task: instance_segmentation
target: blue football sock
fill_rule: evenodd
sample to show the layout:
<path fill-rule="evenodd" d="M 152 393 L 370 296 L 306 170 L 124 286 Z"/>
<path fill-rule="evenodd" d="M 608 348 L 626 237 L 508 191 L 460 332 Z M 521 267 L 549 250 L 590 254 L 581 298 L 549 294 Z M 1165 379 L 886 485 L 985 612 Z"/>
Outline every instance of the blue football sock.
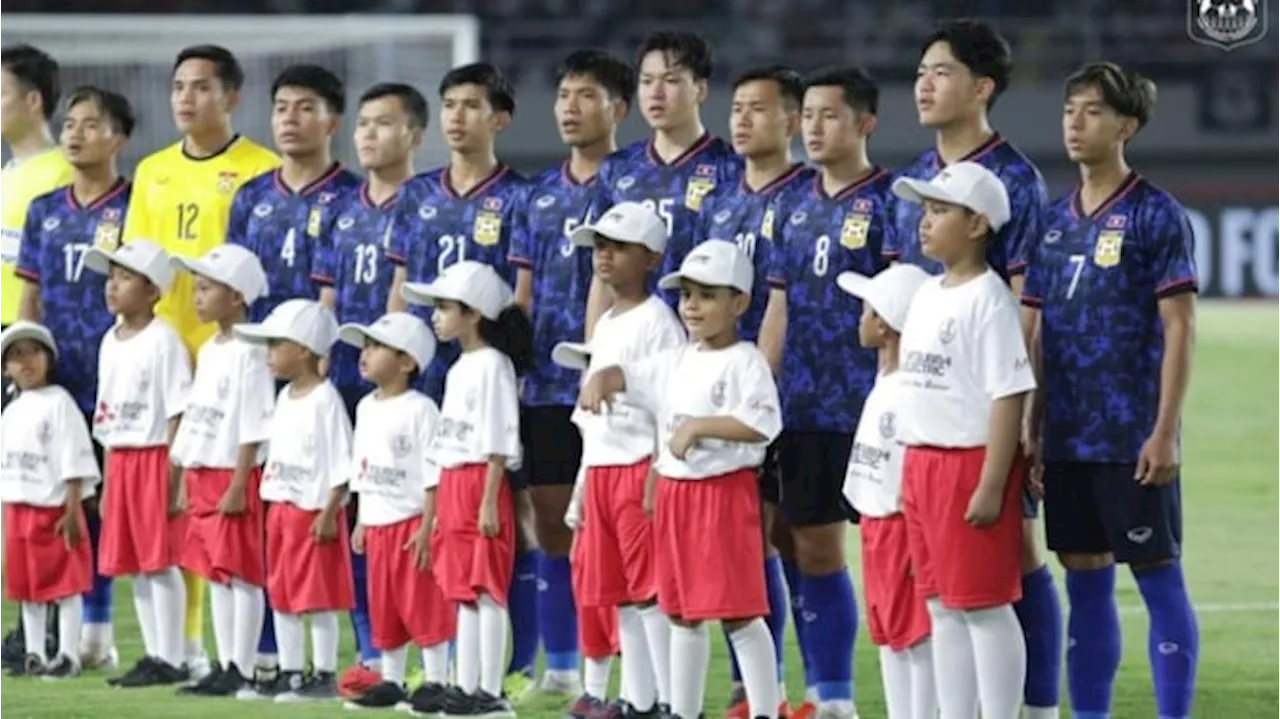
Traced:
<path fill-rule="evenodd" d="M 1115 597 L 1115 566 L 1100 569 L 1079 571 L 1066 570 L 1066 585 L 1070 607 L 1068 623 L 1069 645 L 1066 656 L 1069 696 L 1073 716 L 1088 719 L 1104 719 L 1109 716 L 1115 679 L 1120 664 L 1122 637 Z"/>
<path fill-rule="evenodd" d="M 546 657 L 546 669 L 553 671 L 578 671 L 579 665 L 577 626 L 577 616 L 572 589 L 570 561 L 568 557 L 551 557 L 539 552 L 537 567 L 538 577 L 537 620 Z"/>
<path fill-rule="evenodd" d="M 776 554 L 770 554 L 765 557 L 765 574 L 770 613 L 766 620 L 773 639 L 777 664 L 777 674 L 780 680 L 785 678 L 784 656 L 785 652 L 785 633 L 788 610 L 787 588 L 781 558 Z M 740 681 L 739 676 L 735 656 L 734 661 L 734 681 Z"/>
<path fill-rule="evenodd" d="M 843 568 L 830 574 L 818 576 L 805 575 L 802 580 L 804 591 L 804 611 L 809 623 L 806 632 L 812 664 L 812 679 L 820 701 L 848 701 L 853 699 L 853 658 L 857 620 L 857 606 L 851 579 L 847 570 Z"/>
<path fill-rule="evenodd" d="M 113 578 L 98 574 L 98 548 L 101 529 L 101 517 L 96 511 L 90 511 L 85 514 L 90 543 L 93 574 L 92 590 L 83 595 L 83 622 L 89 624 L 111 623 L 113 610 Z"/>
<path fill-rule="evenodd" d="M 1027 707 L 1046 708 L 1058 706 L 1062 655 L 1062 620 L 1059 599 L 1054 587 L 1052 574 L 1045 564 L 1022 577 L 1022 599 L 1013 606 L 1024 634 L 1027 654 L 1027 671 L 1024 689 L 1024 700 Z"/>
<path fill-rule="evenodd" d="M 806 623 L 804 619 L 804 586 L 798 564 L 794 561 L 782 560 L 782 566 L 789 593 L 793 627 L 796 636 L 799 653 L 802 660 L 804 681 L 806 687 L 813 687 L 812 661 L 806 636 Z"/>
<path fill-rule="evenodd" d="M 533 676 L 539 641 L 538 616 L 538 557 L 541 553 L 535 549 L 516 554 L 508 600 L 508 608 L 512 632 L 511 645 L 511 658 L 506 674 L 523 673 Z"/>
<path fill-rule="evenodd" d="M 263 615 L 263 619 L 257 651 L 259 655 L 274 655 L 278 654 L 278 650 L 272 611 L 269 598 L 266 591 L 263 592 L 265 610 Z"/>
<path fill-rule="evenodd" d="M 1189 716 L 1195 691 L 1199 641 L 1197 620 L 1186 589 L 1181 564 L 1174 563 L 1165 566 L 1134 572 L 1134 576 L 1150 617 L 1148 649 L 1154 683 L 1158 716 L 1162 719 L 1181 719 Z"/>
<path fill-rule="evenodd" d="M 372 629 L 369 611 L 367 583 L 367 557 L 363 554 L 351 553 L 354 593 L 354 607 L 350 614 L 356 649 L 362 663 L 374 662 L 380 660 L 381 654 L 373 645 L 371 633 Z"/>

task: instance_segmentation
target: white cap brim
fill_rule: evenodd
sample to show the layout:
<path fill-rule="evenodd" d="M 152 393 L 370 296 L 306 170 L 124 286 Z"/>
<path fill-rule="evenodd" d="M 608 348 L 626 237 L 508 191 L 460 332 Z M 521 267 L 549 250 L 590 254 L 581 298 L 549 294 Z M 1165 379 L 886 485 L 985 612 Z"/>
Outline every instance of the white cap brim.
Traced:
<path fill-rule="evenodd" d="M 932 200 L 960 206 L 964 206 L 964 204 L 945 191 L 930 182 L 912 178 L 900 178 L 892 184 L 892 191 L 897 197 L 914 203 L 921 204 L 926 200 Z"/>
<path fill-rule="evenodd" d="M 698 272 L 678 271 L 663 276 L 658 283 L 658 289 L 673 290 L 680 289 L 682 280 L 687 280 L 708 287 L 726 287 L 741 290 L 731 282 L 726 282 L 721 278 L 711 278 L 700 276 Z"/>
<path fill-rule="evenodd" d="M 200 258 L 190 258 L 179 256 L 171 256 L 170 261 L 171 265 L 175 270 L 194 275 L 200 275 L 221 282 L 221 281 L 211 269 L 208 264 L 203 262 Z"/>
<path fill-rule="evenodd" d="M 272 340 L 286 340 L 297 341 L 290 337 L 282 336 L 284 334 L 272 330 L 263 323 L 246 323 L 233 326 L 234 334 L 244 340 L 256 344 L 263 344 Z"/>
<path fill-rule="evenodd" d="M 433 305 L 441 300 L 460 301 L 458 297 L 450 296 L 454 293 L 441 292 L 439 287 L 434 283 L 416 283 L 406 282 L 401 287 L 401 295 L 406 301 L 419 304 Z"/>
<path fill-rule="evenodd" d="M 108 275 L 112 265 L 117 265 L 134 273 L 145 277 L 162 291 L 167 291 L 170 287 L 150 276 L 145 268 L 140 267 L 135 263 L 126 260 L 114 253 L 95 246 L 89 249 L 84 256 L 84 267 L 98 274 Z M 168 285 L 172 284 L 170 276 Z"/>
<path fill-rule="evenodd" d="M 571 241 L 574 245 L 584 247 L 594 247 L 596 238 L 601 235 L 591 226 L 585 224 L 574 229 L 570 236 Z"/>
<path fill-rule="evenodd" d="M 855 272 L 848 271 L 840 274 L 837 278 L 837 284 L 839 288 L 849 294 L 862 299 L 866 299 L 867 288 L 871 285 L 871 278 Z"/>
<path fill-rule="evenodd" d="M 3 341 L 0 345 L 0 357 L 15 342 L 25 339 L 33 340 L 49 348 L 56 359 L 58 355 L 57 345 L 49 330 L 42 325 L 29 322 L 25 322 L 21 324 L 16 324 L 3 331 Z"/>
<path fill-rule="evenodd" d="M 376 327 L 352 323 L 342 325 L 339 329 L 338 336 L 339 341 L 358 349 L 363 349 L 367 340 L 371 339 L 379 344 L 409 354 L 413 354 L 403 341 L 398 340 L 387 333 L 381 332 Z"/>
<path fill-rule="evenodd" d="M 586 343 L 570 342 L 560 342 L 553 348 L 552 357 L 553 362 L 562 367 L 578 370 L 586 370 L 589 364 L 591 355 L 591 349 Z"/>

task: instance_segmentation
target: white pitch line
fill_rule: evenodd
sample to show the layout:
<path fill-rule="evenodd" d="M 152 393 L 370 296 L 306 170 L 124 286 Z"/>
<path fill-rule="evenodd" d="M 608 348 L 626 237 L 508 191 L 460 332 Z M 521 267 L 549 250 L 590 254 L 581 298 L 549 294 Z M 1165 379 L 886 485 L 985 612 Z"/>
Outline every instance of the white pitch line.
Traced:
<path fill-rule="evenodd" d="M 1229 614 L 1274 612 L 1280 610 L 1280 603 L 1274 602 L 1232 603 L 1213 603 L 1197 604 L 1193 602 L 1193 609 L 1196 614 Z M 1143 614 L 1147 612 L 1145 605 L 1127 605 L 1119 607 L 1119 613 L 1123 615 Z"/>

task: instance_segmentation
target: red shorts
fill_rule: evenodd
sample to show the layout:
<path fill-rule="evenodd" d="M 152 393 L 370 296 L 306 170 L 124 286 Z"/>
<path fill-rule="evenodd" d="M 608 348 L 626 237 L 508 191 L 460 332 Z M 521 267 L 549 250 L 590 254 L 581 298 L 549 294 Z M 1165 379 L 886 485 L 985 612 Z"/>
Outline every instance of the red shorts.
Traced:
<path fill-rule="evenodd" d="M 232 480 L 233 470 L 217 468 L 192 468 L 185 471 L 184 478 L 187 484 L 188 508 L 186 540 L 181 550 L 180 565 L 184 570 L 218 583 L 228 583 L 233 577 L 256 586 L 264 586 L 266 582 L 264 550 L 264 508 L 259 491 L 261 468 L 253 468 L 245 488 L 246 510 L 238 515 L 223 515 L 216 509 Z"/>
<path fill-rule="evenodd" d="M 336 520 L 337 538 L 321 545 L 311 534 L 313 524 L 322 512 L 318 510 L 305 510 L 287 502 L 272 502 L 269 507 L 266 525 L 266 551 L 269 558 L 266 588 L 272 609 L 283 613 L 302 614 L 312 612 L 350 610 L 355 606 L 349 540 L 345 511 L 340 510 Z"/>
<path fill-rule="evenodd" d="M 381 650 L 396 649 L 411 641 L 421 647 L 429 647 L 452 639 L 456 632 L 456 607 L 442 595 L 431 570 L 421 571 L 415 566 L 413 552 L 404 549 L 422 524 L 420 515 L 389 525 L 364 527 L 364 551 L 367 558 L 367 581 L 373 646 Z"/>
<path fill-rule="evenodd" d="M 643 508 L 644 485 L 652 462 L 647 459 L 629 466 L 604 466 L 588 468 L 583 525 L 577 542 L 583 546 L 582 563 L 584 569 L 579 607 L 586 606 L 614 607 L 621 604 L 638 603 L 652 600 L 656 593 L 653 562 L 652 520 Z"/>
<path fill-rule="evenodd" d="M 66 510 L 63 506 L 46 507 L 17 503 L 5 503 L 3 512 L 4 544 L 4 581 L 6 598 L 20 602 L 47 603 L 87 592 L 92 588 L 92 559 L 89 536 L 83 510 L 77 510 L 80 540 L 74 549 L 68 550 L 62 537 L 55 533 L 55 526 Z"/>
<path fill-rule="evenodd" d="M 619 654 L 618 617 L 617 607 L 612 606 L 589 606 L 584 604 L 582 592 L 583 582 L 585 544 L 580 533 L 575 539 L 571 553 L 572 585 L 577 612 L 579 645 L 582 655 L 589 659 L 601 659 Z"/>
<path fill-rule="evenodd" d="M 483 496 L 487 464 L 471 464 L 443 470 L 436 492 L 437 517 L 431 539 L 432 562 L 436 582 L 447 599 L 456 602 L 474 602 L 480 593 L 488 594 L 501 606 L 506 607 L 509 587 L 513 571 L 515 546 L 515 526 L 513 500 L 509 483 L 505 478 L 500 482 L 498 502 L 499 533 L 492 538 L 482 536 L 478 529 L 478 515 Z"/>
<path fill-rule="evenodd" d="M 660 478 L 654 524 L 655 548 L 655 569 L 660 607 L 666 615 L 690 621 L 721 619 L 745 619 L 767 616 L 769 608 L 764 573 L 764 554 L 758 473 L 755 468 L 745 468 L 724 475 L 696 480 Z"/>
<path fill-rule="evenodd" d="M 1025 467 L 1016 460 L 1004 491 L 999 517 L 994 524 L 983 528 L 974 527 L 964 520 L 971 497 L 979 482 L 985 457 L 985 448 L 945 449 L 926 447 L 909 447 L 904 458 L 903 483 L 903 505 L 908 527 L 908 537 L 917 590 L 923 597 L 937 596 L 946 608 L 958 610 L 986 608 L 1017 602 L 1021 597 L 1021 553 L 1022 531 L 1021 496 Z"/>
<path fill-rule="evenodd" d="M 863 588 L 869 634 L 873 643 L 878 646 L 888 646 L 895 651 L 901 651 L 915 645 L 930 635 L 931 623 L 923 597 L 918 594 L 911 564 L 906 518 L 900 512 L 883 518 L 861 517 Z"/>
<path fill-rule="evenodd" d="M 101 506 L 102 526 L 98 547 L 99 571 L 102 575 L 117 576 L 156 573 L 179 564 L 181 552 L 187 529 L 185 515 L 169 517 L 170 495 L 170 465 L 168 448 L 163 446 L 144 448 L 119 448 L 108 451 L 105 472 L 108 483 Z"/>

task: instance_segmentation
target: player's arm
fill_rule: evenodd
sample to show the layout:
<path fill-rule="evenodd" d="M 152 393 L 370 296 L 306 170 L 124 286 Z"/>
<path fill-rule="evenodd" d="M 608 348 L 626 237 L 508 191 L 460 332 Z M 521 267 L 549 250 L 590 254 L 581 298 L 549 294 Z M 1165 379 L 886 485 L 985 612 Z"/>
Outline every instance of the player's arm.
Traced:
<path fill-rule="evenodd" d="M 393 273 L 391 289 L 388 297 L 386 309 L 388 313 L 405 311 L 408 306 L 406 301 L 402 295 L 402 290 L 403 286 L 407 280 L 407 269 L 403 264 L 399 264 L 394 268 Z"/>
<path fill-rule="evenodd" d="M 1041 311 L 1044 281 L 1042 266 L 1036 261 L 1028 265 L 1026 274 L 1017 278 L 1020 286 L 1018 290 L 1020 321 L 1030 364 L 1037 386 L 1027 398 L 1023 422 L 1023 439 L 1027 446 L 1023 449 L 1029 452 L 1036 448 L 1031 444 L 1039 439 L 1043 406 L 1043 360 L 1041 343 L 1042 317 Z"/>
<path fill-rule="evenodd" d="M 28 209 L 19 245 L 18 255 L 14 263 L 14 273 L 23 283 L 21 290 L 17 318 L 35 322 L 43 322 L 43 311 L 40 295 L 40 275 L 39 260 L 41 253 L 40 240 L 43 220 Z"/>
<path fill-rule="evenodd" d="M 43 313 L 38 282 L 30 280 L 23 279 L 23 286 L 21 292 L 19 310 L 18 314 L 20 319 L 36 322 L 43 322 Z"/>
<path fill-rule="evenodd" d="M 758 338 L 758 346 L 775 375 L 780 372 L 787 325 L 788 300 L 785 287 L 772 286 L 770 291 Z"/>
<path fill-rule="evenodd" d="M 1153 434 L 1173 438 L 1177 435 L 1191 372 L 1195 332 L 1195 293 L 1187 291 L 1164 297 L 1158 301 L 1158 309 L 1164 329 L 1163 352 L 1160 373 L 1160 395 L 1156 423 Z"/>

